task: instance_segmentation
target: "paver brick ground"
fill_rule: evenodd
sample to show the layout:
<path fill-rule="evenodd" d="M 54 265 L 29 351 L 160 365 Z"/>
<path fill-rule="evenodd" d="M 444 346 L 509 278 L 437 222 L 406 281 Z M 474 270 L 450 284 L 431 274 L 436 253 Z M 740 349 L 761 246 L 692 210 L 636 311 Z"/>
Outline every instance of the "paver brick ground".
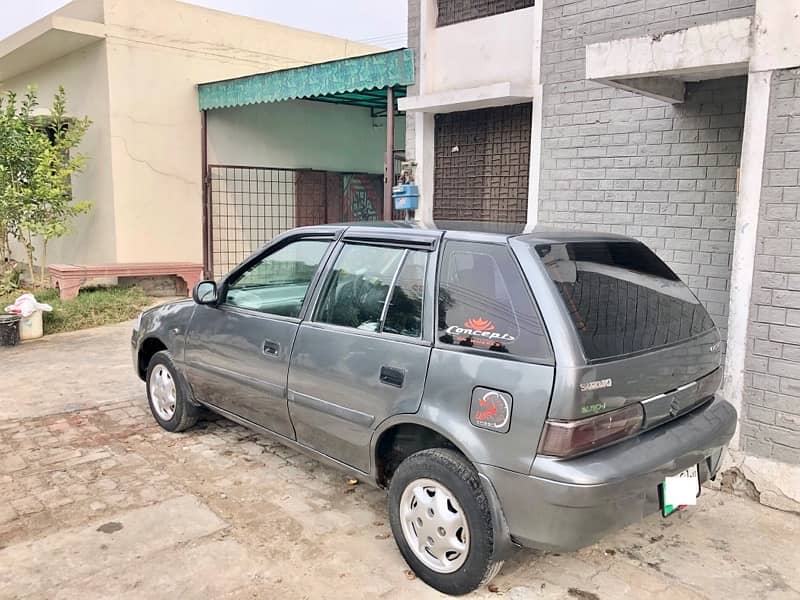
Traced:
<path fill-rule="evenodd" d="M 157 427 L 147 408 L 143 384 L 133 375 L 128 350 L 129 325 L 47 338 L 0 354 L 7 377 L 0 392 L 0 598 L 433 598 L 441 596 L 410 575 L 390 536 L 385 493 L 363 485 L 349 486 L 343 475 L 275 441 L 220 418 L 209 417 L 184 434 L 170 434 Z M 561 554 L 520 551 L 506 565 L 491 587 L 476 591 L 475 597 L 607 600 L 619 598 L 754 598 L 787 599 L 800 597 L 799 516 L 775 511 L 741 498 L 704 488 L 699 507 L 668 519 L 653 516 L 576 553 Z"/>

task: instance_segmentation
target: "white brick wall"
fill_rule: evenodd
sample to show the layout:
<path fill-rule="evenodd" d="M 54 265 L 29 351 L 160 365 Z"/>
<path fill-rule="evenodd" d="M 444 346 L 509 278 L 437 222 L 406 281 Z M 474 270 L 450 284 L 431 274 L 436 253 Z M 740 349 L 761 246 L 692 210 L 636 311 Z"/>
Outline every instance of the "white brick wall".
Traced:
<path fill-rule="evenodd" d="M 585 44 L 614 38 L 658 33 L 717 20 L 753 14 L 753 0 L 544 0 L 544 23 L 542 65 L 544 92 L 539 222 L 545 225 L 610 231 L 636 237 L 649 245 L 689 284 L 726 335 L 737 171 L 741 149 L 746 81 L 743 77 L 687 85 L 687 102 L 673 106 L 585 80 Z"/>
<path fill-rule="evenodd" d="M 775 73 L 772 85 L 758 235 L 746 365 L 742 431 L 743 448 L 745 452 L 792 463 L 800 463 L 800 222 L 800 69 Z"/>

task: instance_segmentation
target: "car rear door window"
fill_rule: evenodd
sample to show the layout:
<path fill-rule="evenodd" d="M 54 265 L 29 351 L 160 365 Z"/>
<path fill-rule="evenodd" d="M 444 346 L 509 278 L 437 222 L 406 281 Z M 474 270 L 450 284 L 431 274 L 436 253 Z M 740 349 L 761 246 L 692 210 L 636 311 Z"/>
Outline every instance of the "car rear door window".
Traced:
<path fill-rule="evenodd" d="M 352 244 L 347 244 L 342 249 L 332 269 L 315 315 L 315 321 L 375 332 L 383 332 L 414 337 L 419 337 L 421 333 L 423 286 L 428 253 L 399 248 Z"/>
<path fill-rule="evenodd" d="M 228 284 L 224 304 L 235 307 L 271 314 L 296 318 L 299 315 L 311 282 L 330 243 L 326 240 L 297 240 L 267 255 L 253 264 Z"/>
<path fill-rule="evenodd" d="M 508 248 L 502 245 L 450 241 L 444 247 L 440 275 L 437 327 L 439 342 L 446 345 L 494 352 L 534 360 L 550 360 L 552 355 L 541 321 L 519 269 Z"/>

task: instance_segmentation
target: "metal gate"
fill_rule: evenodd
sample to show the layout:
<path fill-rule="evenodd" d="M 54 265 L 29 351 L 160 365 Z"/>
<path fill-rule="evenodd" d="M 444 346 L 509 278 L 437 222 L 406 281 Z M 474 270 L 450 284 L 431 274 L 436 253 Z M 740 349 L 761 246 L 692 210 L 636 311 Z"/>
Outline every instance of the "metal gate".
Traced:
<path fill-rule="evenodd" d="M 328 223 L 381 220 L 383 216 L 383 175 L 228 165 L 208 165 L 206 223 L 210 276 L 223 275 L 275 236 L 294 227 Z"/>
<path fill-rule="evenodd" d="M 434 200 L 433 219 L 445 221 L 472 221 L 496 223 L 525 224 L 527 217 L 532 104 L 526 103 L 516 105 L 437 115 L 435 121 Z"/>

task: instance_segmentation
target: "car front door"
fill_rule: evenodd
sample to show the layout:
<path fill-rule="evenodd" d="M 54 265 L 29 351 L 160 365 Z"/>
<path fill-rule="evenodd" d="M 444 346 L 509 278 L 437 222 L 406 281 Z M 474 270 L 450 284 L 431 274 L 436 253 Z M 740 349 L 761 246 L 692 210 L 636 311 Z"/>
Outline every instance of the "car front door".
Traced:
<path fill-rule="evenodd" d="M 436 251 L 439 234 L 421 231 L 387 234 L 372 239 L 360 236 L 356 227 L 346 233 L 318 294 L 314 314 L 300 325 L 292 356 L 289 377 L 289 410 L 298 441 L 366 473 L 370 469 L 369 447 L 372 431 L 385 419 L 394 414 L 416 412 L 421 399 L 433 338 L 432 318 L 422 318 L 433 311 Z"/>
<path fill-rule="evenodd" d="M 192 319 L 186 342 L 186 365 L 189 381 L 196 396 L 203 402 L 287 437 L 294 438 L 294 432 L 288 415 L 286 390 L 289 359 L 307 297 L 319 270 L 331 249 L 336 231 L 308 234 L 279 240 L 264 252 L 233 272 L 220 286 L 220 297 L 216 305 L 198 305 Z"/>

